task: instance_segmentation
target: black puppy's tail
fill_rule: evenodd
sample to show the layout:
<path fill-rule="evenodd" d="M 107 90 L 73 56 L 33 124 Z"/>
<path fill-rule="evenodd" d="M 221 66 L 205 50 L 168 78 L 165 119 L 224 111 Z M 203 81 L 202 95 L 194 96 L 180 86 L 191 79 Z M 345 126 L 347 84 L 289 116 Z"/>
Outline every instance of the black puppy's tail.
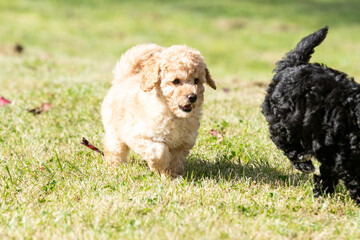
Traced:
<path fill-rule="evenodd" d="M 314 52 L 314 48 L 320 44 L 326 37 L 328 30 L 328 26 L 325 26 L 325 27 L 303 38 L 297 45 L 295 49 L 289 52 L 284 56 L 282 60 L 281 60 L 276 63 L 277 67 L 274 70 L 274 72 L 278 72 L 288 67 L 291 67 L 301 65 L 309 62 L 311 56 Z"/>

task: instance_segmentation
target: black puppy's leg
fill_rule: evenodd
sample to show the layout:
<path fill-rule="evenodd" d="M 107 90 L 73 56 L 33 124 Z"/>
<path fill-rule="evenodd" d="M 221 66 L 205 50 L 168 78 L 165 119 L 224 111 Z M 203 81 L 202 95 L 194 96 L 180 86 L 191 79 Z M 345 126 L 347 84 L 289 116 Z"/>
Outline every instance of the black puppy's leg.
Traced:
<path fill-rule="evenodd" d="M 288 153 L 285 152 L 285 154 L 289 159 L 294 167 L 302 172 L 307 174 L 311 173 L 315 171 L 315 169 L 311 161 L 312 155 L 308 154 L 300 153 L 297 151 L 292 151 Z"/>
<path fill-rule="evenodd" d="M 291 162 L 295 168 L 303 172 L 303 173 L 307 173 L 307 174 L 311 173 L 315 171 L 315 169 L 312 163 L 312 161 L 301 162 L 297 162 L 291 161 Z"/>
<path fill-rule="evenodd" d="M 324 194 L 330 194 L 334 192 L 335 187 L 338 183 L 338 179 L 336 175 L 332 172 L 331 166 L 329 166 L 324 164 L 320 166 L 320 176 L 314 174 L 314 187 L 313 192 L 315 197 L 319 197 L 323 195 Z"/>
<path fill-rule="evenodd" d="M 344 184 L 349 192 L 352 199 L 359 205 L 360 205 L 360 180 L 358 176 L 354 176 L 348 175 L 349 176 L 342 179 L 344 183 Z"/>
<path fill-rule="evenodd" d="M 359 205 L 360 205 L 360 168 L 358 165 L 358 157 L 359 156 L 355 155 L 355 158 L 346 158 L 346 156 L 344 156 L 338 155 L 335 160 L 335 169 L 338 174 L 339 174 L 339 178 L 342 180 L 352 199 Z"/>

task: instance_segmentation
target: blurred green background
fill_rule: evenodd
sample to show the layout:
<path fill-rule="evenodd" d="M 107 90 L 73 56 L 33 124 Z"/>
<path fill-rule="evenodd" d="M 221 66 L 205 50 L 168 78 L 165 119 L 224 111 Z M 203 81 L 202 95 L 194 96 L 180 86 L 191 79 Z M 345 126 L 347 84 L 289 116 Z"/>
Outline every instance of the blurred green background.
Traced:
<path fill-rule="evenodd" d="M 358 44 L 360 37 L 360 0 L 264 0 L 182 1 L 134 1 L 94 0 L 84 1 L 12 0 L 2 0 L 0 4 L 0 42 L 2 48 L 10 47 L 17 42 L 23 45 L 27 54 L 51 56 L 52 64 L 70 64 L 69 68 L 64 68 L 64 72 L 84 71 L 80 67 L 101 70 L 111 68 L 123 52 L 130 47 L 139 43 L 152 42 L 167 46 L 175 44 L 185 44 L 198 49 L 203 53 L 214 76 L 220 79 L 235 76 L 243 80 L 252 80 L 269 81 L 275 63 L 304 36 L 326 25 L 330 27 L 329 37 L 322 46 L 318 48 L 314 59 L 348 72 L 352 75 L 359 76 L 360 71 L 358 67 L 360 49 Z M 2 54 L 2 65 L 5 60 Z M 77 61 L 76 67 L 72 62 Z M 6 66 L 0 66 L 4 70 Z M 71 67 L 80 68 L 75 70 Z M 7 77 L 12 78 L 10 73 Z"/>

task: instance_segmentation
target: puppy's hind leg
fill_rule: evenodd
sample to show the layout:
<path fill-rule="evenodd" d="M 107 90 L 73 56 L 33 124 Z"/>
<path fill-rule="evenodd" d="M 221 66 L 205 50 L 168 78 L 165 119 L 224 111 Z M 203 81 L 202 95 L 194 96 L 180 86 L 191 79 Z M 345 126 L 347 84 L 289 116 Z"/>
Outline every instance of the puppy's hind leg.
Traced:
<path fill-rule="evenodd" d="M 128 146 L 117 138 L 116 136 L 110 133 L 106 133 L 104 140 L 104 152 L 105 158 L 109 166 L 115 166 L 121 163 L 125 163 L 127 162 L 127 158 L 130 150 Z"/>
<path fill-rule="evenodd" d="M 333 169 L 333 165 L 326 162 L 320 166 L 320 176 L 314 174 L 314 187 L 313 192 L 315 197 L 318 197 L 324 194 L 330 194 L 334 192 L 335 187 L 338 183 L 338 178 L 334 173 Z"/>
<path fill-rule="evenodd" d="M 339 175 L 340 179 L 342 180 L 352 199 L 360 206 L 360 168 L 358 165 L 358 155 L 357 157 L 349 159 L 340 157 L 336 158 L 336 170 Z"/>
<path fill-rule="evenodd" d="M 335 176 L 331 174 L 331 170 L 329 167 L 325 166 L 326 167 L 321 166 L 320 169 L 320 176 L 315 174 L 314 175 L 314 187 L 313 191 L 315 197 L 319 197 L 324 194 L 329 194 L 333 193 L 338 182 L 339 181 L 336 176 Z"/>
<path fill-rule="evenodd" d="M 349 178 L 345 180 L 343 180 L 346 187 L 349 192 L 352 199 L 359 205 L 360 205 L 360 181 L 359 176 L 351 176 L 354 178 Z"/>

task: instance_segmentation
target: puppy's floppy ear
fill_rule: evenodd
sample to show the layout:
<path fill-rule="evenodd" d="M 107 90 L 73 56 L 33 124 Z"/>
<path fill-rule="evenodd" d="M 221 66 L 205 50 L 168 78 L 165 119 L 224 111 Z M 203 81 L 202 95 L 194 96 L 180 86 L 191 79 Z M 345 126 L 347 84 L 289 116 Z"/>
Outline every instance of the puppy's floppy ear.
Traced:
<path fill-rule="evenodd" d="M 207 67 L 205 69 L 205 75 L 206 73 L 205 79 L 206 77 L 206 82 L 209 86 L 215 90 L 216 90 L 216 86 L 215 82 L 212 78 Z"/>
<path fill-rule="evenodd" d="M 160 65 L 155 57 L 153 57 L 148 61 L 147 61 L 143 68 L 142 75 L 142 77 L 140 85 L 141 89 L 146 92 L 151 91 L 160 80 Z"/>

